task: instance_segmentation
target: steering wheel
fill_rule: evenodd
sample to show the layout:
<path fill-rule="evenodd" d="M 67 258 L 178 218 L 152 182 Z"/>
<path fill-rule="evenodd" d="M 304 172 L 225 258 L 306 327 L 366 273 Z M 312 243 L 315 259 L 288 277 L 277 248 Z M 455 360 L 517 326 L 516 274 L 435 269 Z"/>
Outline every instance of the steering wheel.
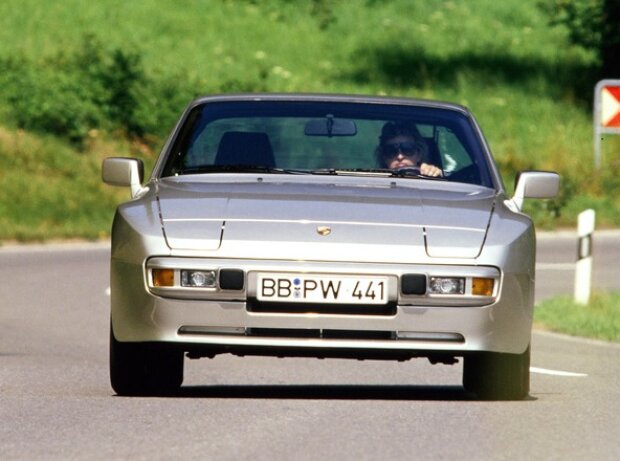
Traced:
<path fill-rule="evenodd" d="M 400 176 L 422 176 L 422 174 L 420 168 L 416 166 L 408 166 L 404 167 L 401 167 L 394 170 L 393 171 L 395 175 Z"/>

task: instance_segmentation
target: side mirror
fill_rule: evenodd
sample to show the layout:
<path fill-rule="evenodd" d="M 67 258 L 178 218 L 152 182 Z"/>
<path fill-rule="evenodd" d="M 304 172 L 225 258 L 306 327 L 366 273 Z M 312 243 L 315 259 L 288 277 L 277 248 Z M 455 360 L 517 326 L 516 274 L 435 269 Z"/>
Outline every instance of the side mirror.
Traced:
<path fill-rule="evenodd" d="M 520 211 L 523 206 L 524 198 L 530 198 L 547 199 L 554 198 L 557 194 L 559 190 L 560 177 L 556 172 L 533 171 L 526 171 L 519 174 L 516 182 L 515 193 L 512 199 Z"/>
<path fill-rule="evenodd" d="M 141 186 L 144 178 L 144 165 L 142 161 L 138 159 L 131 158 L 111 157 L 104 160 L 102 166 L 102 178 L 105 183 L 114 186 L 130 187 L 132 199 L 146 190 Z"/>

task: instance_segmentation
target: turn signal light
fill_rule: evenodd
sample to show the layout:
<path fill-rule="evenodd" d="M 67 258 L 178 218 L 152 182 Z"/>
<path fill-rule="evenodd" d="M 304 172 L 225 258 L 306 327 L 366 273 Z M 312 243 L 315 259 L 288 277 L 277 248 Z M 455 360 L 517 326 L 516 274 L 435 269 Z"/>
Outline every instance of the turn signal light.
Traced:
<path fill-rule="evenodd" d="M 153 286 L 158 287 L 174 287 L 174 269 L 152 269 Z"/>
<path fill-rule="evenodd" d="M 472 278 L 472 294 L 482 296 L 492 296 L 494 289 L 494 278 Z"/>

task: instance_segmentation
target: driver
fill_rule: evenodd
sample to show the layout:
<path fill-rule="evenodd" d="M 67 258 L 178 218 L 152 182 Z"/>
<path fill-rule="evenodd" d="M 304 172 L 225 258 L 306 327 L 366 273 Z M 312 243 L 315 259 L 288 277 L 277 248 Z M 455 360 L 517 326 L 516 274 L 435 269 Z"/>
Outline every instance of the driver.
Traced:
<path fill-rule="evenodd" d="M 426 143 L 415 126 L 407 124 L 403 122 L 387 122 L 383 127 L 379 140 L 379 144 L 376 150 L 377 158 L 380 166 L 386 168 L 392 169 L 409 168 L 415 168 L 420 170 L 420 174 L 433 177 L 438 177 L 442 176 L 442 170 L 436 166 L 423 161 L 427 155 L 428 148 Z"/>

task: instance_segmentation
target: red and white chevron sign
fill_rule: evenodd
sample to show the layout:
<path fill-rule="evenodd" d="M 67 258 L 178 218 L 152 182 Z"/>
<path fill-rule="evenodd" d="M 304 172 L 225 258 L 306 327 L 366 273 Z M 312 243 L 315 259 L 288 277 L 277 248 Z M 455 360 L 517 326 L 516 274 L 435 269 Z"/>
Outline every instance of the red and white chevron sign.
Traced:
<path fill-rule="evenodd" d="M 601 99 L 601 124 L 603 127 L 610 128 L 620 127 L 620 86 L 615 86 L 610 85 L 606 86 L 602 86 L 600 95 Z"/>
<path fill-rule="evenodd" d="M 594 123 L 594 164 L 597 169 L 601 166 L 602 151 L 602 140 L 605 135 L 620 135 L 620 79 L 606 79 L 598 82 L 595 88 L 594 99 L 594 115 L 593 119 Z"/>

